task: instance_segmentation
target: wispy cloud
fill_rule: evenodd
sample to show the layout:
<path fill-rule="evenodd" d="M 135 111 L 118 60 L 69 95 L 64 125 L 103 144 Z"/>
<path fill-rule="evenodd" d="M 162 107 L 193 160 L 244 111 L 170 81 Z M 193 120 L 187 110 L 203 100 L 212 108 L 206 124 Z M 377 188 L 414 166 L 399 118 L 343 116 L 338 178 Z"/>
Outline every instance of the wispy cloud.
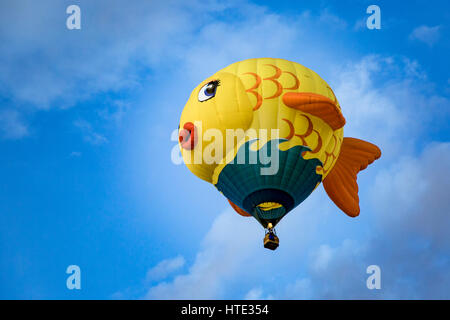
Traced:
<path fill-rule="evenodd" d="M 330 27 L 340 29 L 346 29 L 348 24 L 345 20 L 336 15 L 330 11 L 331 10 L 326 8 L 321 11 L 321 12 L 319 16 L 319 21 L 324 24 L 328 24 Z"/>
<path fill-rule="evenodd" d="M 15 110 L 9 110 L 0 110 L 0 137 L 7 139 L 18 139 L 28 135 L 29 133 L 27 125 L 23 120 L 19 112 Z"/>
<path fill-rule="evenodd" d="M 374 224 L 370 231 L 371 236 L 363 241 L 351 240 L 347 239 L 337 246 L 321 245 L 312 253 L 309 260 L 309 276 L 298 280 L 294 285 L 289 285 L 279 293 L 279 297 L 291 298 L 300 297 L 327 299 L 340 299 L 344 298 L 357 299 L 383 298 L 388 299 L 449 299 L 447 287 L 450 283 L 450 277 L 446 271 L 450 264 L 450 258 L 445 254 L 450 248 L 447 231 L 450 226 L 450 220 L 447 215 L 450 203 L 445 193 L 450 187 L 448 177 L 443 180 L 441 174 L 450 172 L 450 143 L 438 143 L 427 148 L 416 158 L 402 159 L 396 164 L 378 174 L 371 192 Z M 372 264 L 380 265 L 382 286 L 380 291 L 366 289 L 363 275 L 366 267 Z M 439 162 L 443 166 L 435 166 Z"/>
<path fill-rule="evenodd" d="M 254 247 L 252 243 L 252 237 L 257 231 L 249 224 L 245 223 L 229 209 L 217 217 L 211 229 L 205 237 L 203 247 L 198 253 L 193 263 L 190 267 L 187 273 L 177 275 L 171 282 L 161 282 L 151 287 L 145 296 L 148 299 L 193 299 L 218 298 L 223 295 L 223 290 L 226 285 L 227 280 L 231 280 L 237 270 L 242 267 L 248 257 L 245 251 L 250 247 Z M 239 235 L 239 237 L 232 236 L 231 232 Z"/>
<path fill-rule="evenodd" d="M 450 115 L 449 108 L 442 108 L 442 106 L 450 106 L 450 100 L 438 94 L 432 90 L 433 84 L 426 81 L 426 75 L 421 69 L 419 64 L 406 58 L 370 55 L 354 63 L 349 63 L 343 68 L 338 66 L 331 81 L 335 92 L 342 107 L 347 120 L 346 135 L 363 138 L 382 146 L 383 159 L 390 158 L 390 160 L 400 155 L 411 152 L 417 147 L 416 143 L 426 133 L 426 129 L 435 118 L 436 111 L 440 114 L 439 118 L 448 119 Z"/>
<path fill-rule="evenodd" d="M 120 126 L 123 120 L 123 118 L 130 107 L 130 103 L 122 100 L 116 100 L 111 102 L 108 106 L 98 111 L 99 116 L 107 121 L 112 121 L 115 125 Z"/>
<path fill-rule="evenodd" d="M 386 169 L 379 171 L 370 192 L 371 208 L 362 213 L 371 216 L 367 221 L 371 221 L 366 237 L 357 239 L 345 238 L 338 244 L 324 244 L 311 246 L 301 261 L 308 268 L 303 277 L 297 277 L 300 272 L 288 267 L 298 262 L 296 247 L 284 242 L 291 254 L 268 257 L 253 246 L 239 247 L 226 237 L 226 232 L 234 219 L 234 232 L 238 232 L 242 241 L 255 241 L 255 235 L 248 237 L 242 233 L 247 229 L 234 213 L 219 215 L 205 239 L 206 248 L 199 252 L 190 273 L 176 277 L 173 282 L 163 283 L 151 288 L 146 298 L 190 297 L 189 287 L 195 282 L 201 288 L 211 283 L 209 290 L 200 290 L 194 298 L 223 298 L 234 284 L 226 280 L 234 277 L 238 283 L 249 276 L 239 268 L 230 268 L 230 262 L 217 269 L 228 257 L 210 253 L 219 249 L 234 252 L 233 263 L 239 264 L 255 274 L 253 283 L 258 285 L 242 295 L 246 299 L 420 299 L 426 298 L 448 299 L 449 276 L 447 270 L 450 265 L 450 259 L 446 254 L 450 249 L 447 232 L 450 227 L 450 220 L 447 215 L 450 203 L 445 193 L 450 187 L 448 177 L 442 178 L 450 172 L 450 143 L 436 143 L 422 151 L 417 157 L 413 156 L 394 162 Z M 381 267 L 382 290 L 369 290 L 366 286 L 366 267 L 373 264 Z M 297 225 L 300 231 L 306 228 L 321 229 L 324 223 L 322 219 L 298 222 L 298 211 L 295 217 L 289 216 L 290 224 Z M 284 275 L 274 282 L 266 280 L 280 273 Z M 248 224 L 250 232 L 256 226 Z M 208 240 L 215 238 L 213 244 Z M 189 290 L 184 296 L 183 290 Z M 282 230 L 285 237 L 287 230 Z"/>
<path fill-rule="evenodd" d="M 177 256 L 176 258 L 164 260 L 160 262 L 155 266 L 147 271 L 146 277 L 146 281 L 149 282 L 162 280 L 172 273 L 178 270 L 183 267 L 185 263 L 185 259 L 181 256 Z"/>
<path fill-rule="evenodd" d="M 81 30 L 68 30 L 65 25 L 66 2 L 17 0 L 12 4 L 0 4 L 0 42 L 9 44 L 0 51 L 0 97 L 8 100 L 15 112 L 3 116 L 11 126 L 8 130 L 8 136 L 18 138 L 25 136 L 25 125 L 19 126 L 18 120 L 24 106 L 32 111 L 59 109 L 66 109 L 90 100 L 101 94 L 119 93 L 123 96 L 131 90 L 139 89 L 147 80 L 147 76 L 151 69 L 160 66 L 161 62 L 171 58 L 172 63 L 183 56 L 177 48 L 194 39 L 193 33 L 200 24 L 208 19 L 209 13 L 222 10 L 227 6 L 213 2 L 208 5 L 203 5 L 199 2 L 192 2 L 188 5 L 175 1 L 170 5 L 155 1 L 124 4 L 114 1 L 79 1 L 83 21 Z M 111 108 L 99 108 L 99 116 L 118 123 L 127 109 L 127 103 L 122 97 L 110 102 Z M 91 136 L 90 141 L 97 143 L 105 139 Z M 35 116 L 37 112 L 28 112 L 27 117 Z M 16 125 L 11 124 L 15 113 Z"/>
<path fill-rule="evenodd" d="M 84 140 L 94 145 L 100 145 L 108 142 L 107 138 L 101 134 L 95 131 L 92 126 L 88 121 L 84 120 L 78 120 L 74 122 L 75 126 L 80 129 L 81 132 Z"/>
<path fill-rule="evenodd" d="M 431 27 L 429 26 L 423 25 L 416 28 L 412 31 L 410 35 L 410 39 L 415 40 L 417 40 L 425 43 L 430 46 L 432 46 L 439 40 L 440 36 L 440 32 L 441 26 L 435 26 Z"/>
<path fill-rule="evenodd" d="M 148 76 L 154 71 L 160 71 L 162 65 L 171 65 L 171 71 L 178 70 L 184 79 L 200 79 L 236 60 L 259 56 L 298 57 L 300 52 L 304 62 L 317 59 L 318 54 L 327 50 L 299 50 L 299 44 L 313 43 L 326 47 L 328 42 L 312 36 L 303 30 L 316 29 L 316 25 L 329 26 L 322 39 L 331 36 L 335 26 L 345 27 L 345 21 L 325 9 L 316 15 L 300 13 L 296 16 L 288 18 L 268 12 L 267 8 L 246 2 L 228 2 L 210 1 L 206 3 L 199 1 L 191 1 L 188 6 L 181 1 L 173 1 L 169 4 L 152 1 L 121 5 L 117 2 L 93 1 L 79 1 L 83 21 L 81 30 L 69 30 L 65 27 L 64 18 L 65 7 L 63 2 L 45 1 L 36 2 L 24 0 L 19 0 L 0 12 L 0 28 L 9 31 L 0 33 L 0 40 L 8 45 L 0 53 L 0 96 L 9 99 L 17 112 L 21 113 L 20 105 L 35 111 L 70 108 L 104 94 L 117 94 L 117 99 L 109 102 L 110 107 L 99 106 L 97 112 L 102 120 L 119 122 L 130 105 L 123 96 L 159 80 Z M 241 18 L 230 22 L 221 20 L 220 16 L 226 9 Z M 27 116 L 32 117 L 36 113 L 30 112 Z M 44 24 L 42 16 L 47 17 Z"/>
<path fill-rule="evenodd" d="M 390 167 L 381 171 L 376 178 L 372 193 L 373 203 L 377 212 L 377 222 L 389 231 L 398 233 L 397 241 L 402 239 L 404 234 L 414 234 L 419 238 L 424 238 L 430 241 L 429 245 L 444 246 L 450 246 L 447 230 L 450 226 L 450 219 L 447 212 L 450 207 L 450 199 L 447 195 L 450 185 L 450 142 L 431 143 L 422 150 L 419 156 L 405 155 Z"/>
<path fill-rule="evenodd" d="M 70 157 L 81 157 L 82 153 L 77 151 L 73 151 L 70 153 Z"/>
<path fill-rule="evenodd" d="M 269 300 L 274 298 L 271 295 L 265 296 L 264 295 L 264 289 L 263 291 L 262 287 L 256 287 L 248 291 L 244 298 L 244 300 Z"/>

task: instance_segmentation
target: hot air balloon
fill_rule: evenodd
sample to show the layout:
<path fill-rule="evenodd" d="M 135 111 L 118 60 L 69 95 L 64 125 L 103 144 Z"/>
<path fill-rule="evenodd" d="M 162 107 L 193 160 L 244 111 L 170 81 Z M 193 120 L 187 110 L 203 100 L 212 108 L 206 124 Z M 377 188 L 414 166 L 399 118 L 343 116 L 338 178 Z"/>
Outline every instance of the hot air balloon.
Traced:
<path fill-rule="evenodd" d="M 198 85 L 192 92 L 182 112 L 180 121 L 179 144 L 184 161 L 191 172 L 200 178 L 214 185 L 228 200 L 233 209 L 242 216 L 253 217 L 265 228 L 264 247 L 274 250 L 278 247 L 279 241 L 274 228 L 282 218 L 305 200 L 322 182 L 328 195 L 341 210 L 351 217 L 358 217 L 360 210 L 356 178 L 358 173 L 382 155 L 380 149 L 367 141 L 342 136 L 345 120 L 340 105 L 330 86 L 315 72 L 297 63 L 282 59 L 268 58 L 258 58 L 237 62 L 219 71 Z M 205 153 L 215 161 L 205 161 Z M 217 143 L 211 148 L 212 135 Z"/>

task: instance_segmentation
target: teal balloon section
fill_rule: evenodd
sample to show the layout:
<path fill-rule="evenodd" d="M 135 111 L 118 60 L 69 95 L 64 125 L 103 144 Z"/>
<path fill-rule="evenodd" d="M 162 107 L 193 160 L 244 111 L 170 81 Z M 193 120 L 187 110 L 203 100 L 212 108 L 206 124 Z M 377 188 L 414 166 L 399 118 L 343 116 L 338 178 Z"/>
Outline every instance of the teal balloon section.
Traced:
<path fill-rule="evenodd" d="M 303 159 L 302 152 L 311 150 L 306 146 L 295 146 L 285 151 L 279 150 L 279 144 L 286 139 L 275 139 L 269 141 L 257 151 L 249 149 L 255 140 L 249 141 L 240 147 L 234 159 L 225 166 L 220 173 L 216 187 L 221 192 L 232 202 L 252 215 L 266 228 L 269 222 L 274 226 L 290 211 L 306 199 L 322 180 L 322 175 L 316 174 L 316 168 L 323 165 L 319 159 Z M 258 205 L 265 202 L 277 202 L 283 206 L 263 211 Z M 276 169 L 271 172 L 270 168 Z"/>

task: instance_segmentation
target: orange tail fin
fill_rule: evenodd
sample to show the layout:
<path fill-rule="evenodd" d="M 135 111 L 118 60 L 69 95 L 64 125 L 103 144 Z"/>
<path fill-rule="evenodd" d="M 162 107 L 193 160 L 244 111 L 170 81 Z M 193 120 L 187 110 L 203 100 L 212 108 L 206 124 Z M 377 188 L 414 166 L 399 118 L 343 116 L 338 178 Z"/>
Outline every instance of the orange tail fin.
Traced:
<path fill-rule="evenodd" d="M 359 203 L 357 179 L 357 173 L 365 168 L 375 160 L 381 156 L 381 151 L 377 146 L 368 142 L 354 138 L 344 138 L 341 148 L 339 156 L 335 165 L 330 173 L 326 177 L 323 182 L 325 190 L 333 202 L 343 211 L 348 215 L 352 217 L 358 216 L 360 212 Z"/>

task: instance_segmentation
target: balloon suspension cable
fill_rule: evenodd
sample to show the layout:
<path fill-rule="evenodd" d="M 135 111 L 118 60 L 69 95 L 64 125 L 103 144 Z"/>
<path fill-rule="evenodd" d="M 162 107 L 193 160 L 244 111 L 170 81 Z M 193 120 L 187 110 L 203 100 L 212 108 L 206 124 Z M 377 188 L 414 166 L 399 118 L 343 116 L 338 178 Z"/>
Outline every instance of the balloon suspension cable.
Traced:
<path fill-rule="evenodd" d="M 265 228 L 268 233 L 272 233 L 276 235 L 275 227 L 273 227 L 272 223 L 268 223 L 267 228 Z"/>

